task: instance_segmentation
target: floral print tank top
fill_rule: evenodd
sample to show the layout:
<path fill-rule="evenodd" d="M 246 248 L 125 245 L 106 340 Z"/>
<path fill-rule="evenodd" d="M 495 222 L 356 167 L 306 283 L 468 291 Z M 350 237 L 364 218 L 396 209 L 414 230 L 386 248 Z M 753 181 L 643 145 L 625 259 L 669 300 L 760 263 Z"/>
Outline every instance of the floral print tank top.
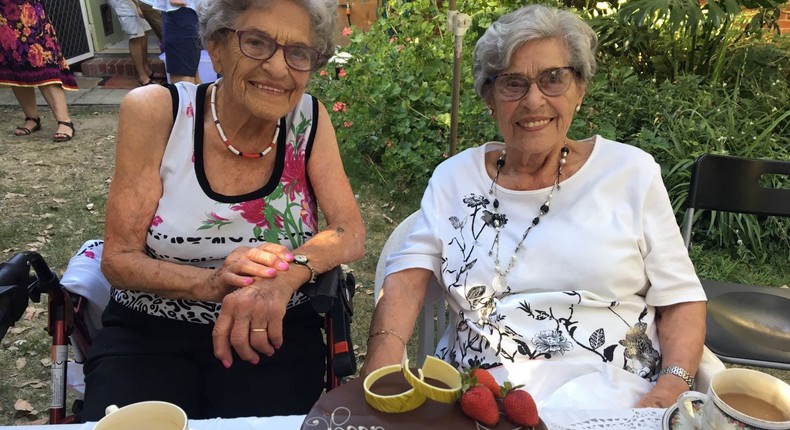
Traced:
<path fill-rule="evenodd" d="M 175 263 L 213 269 L 221 266 L 224 258 L 239 246 L 256 246 L 264 242 L 280 243 L 291 249 L 297 248 L 317 232 L 317 206 L 306 173 L 306 165 L 311 150 L 316 128 L 314 122 L 317 117 L 317 102 L 312 96 L 305 94 L 294 109 L 280 121 L 280 132 L 275 151 L 270 152 L 276 159 L 270 180 L 258 190 L 243 195 L 227 196 L 213 191 L 205 176 L 203 156 L 203 119 L 205 94 L 208 86 L 179 83 L 170 91 L 174 94 L 175 121 L 160 168 L 163 190 L 157 210 L 150 224 L 146 247 L 150 257 Z M 220 303 L 166 299 L 155 294 L 126 290 L 113 290 L 113 300 L 146 314 L 202 324 L 214 323 L 221 307 Z M 305 303 L 309 300 L 297 291 L 289 302 L 289 308 Z"/>

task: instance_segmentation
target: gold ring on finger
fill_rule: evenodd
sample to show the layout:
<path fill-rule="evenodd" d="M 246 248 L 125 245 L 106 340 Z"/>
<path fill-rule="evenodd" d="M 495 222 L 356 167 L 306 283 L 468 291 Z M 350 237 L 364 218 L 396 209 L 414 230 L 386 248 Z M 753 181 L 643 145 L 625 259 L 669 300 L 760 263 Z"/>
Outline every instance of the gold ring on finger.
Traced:
<path fill-rule="evenodd" d="M 265 332 L 268 330 L 265 328 L 253 328 L 249 331 L 254 332 Z"/>

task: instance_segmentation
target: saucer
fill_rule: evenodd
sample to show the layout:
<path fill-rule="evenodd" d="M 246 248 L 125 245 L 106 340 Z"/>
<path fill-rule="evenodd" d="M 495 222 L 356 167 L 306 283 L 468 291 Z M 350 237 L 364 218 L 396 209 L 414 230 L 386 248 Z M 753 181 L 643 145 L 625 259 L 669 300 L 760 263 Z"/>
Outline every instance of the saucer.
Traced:
<path fill-rule="evenodd" d="M 691 430 L 691 429 L 684 427 L 680 421 L 680 418 L 677 403 L 667 409 L 663 416 L 662 421 L 662 430 Z M 695 412 L 699 411 L 703 407 L 703 402 L 700 400 L 692 400 L 692 406 Z"/>

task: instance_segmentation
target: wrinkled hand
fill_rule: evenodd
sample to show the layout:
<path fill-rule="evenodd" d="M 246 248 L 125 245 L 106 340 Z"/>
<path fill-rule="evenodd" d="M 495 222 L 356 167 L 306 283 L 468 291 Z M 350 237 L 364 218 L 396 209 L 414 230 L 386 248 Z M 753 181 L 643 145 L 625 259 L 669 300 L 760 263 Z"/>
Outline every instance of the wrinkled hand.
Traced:
<path fill-rule="evenodd" d="M 214 354 L 226 367 L 230 367 L 233 361 L 231 347 L 244 360 L 256 365 L 259 360 L 259 352 L 271 357 L 282 344 L 283 340 L 282 330 L 283 326 L 282 321 L 286 311 L 286 306 L 295 290 L 281 276 L 269 279 L 259 279 L 251 286 L 239 289 L 223 298 L 221 310 L 212 333 L 214 349 Z"/>
<path fill-rule="evenodd" d="M 667 376 L 660 379 L 650 392 L 641 398 L 635 407 L 640 408 L 667 408 L 675 404 L 680 394 L 688 390 L 688 386 L 684 381 L 679 378 L 671 377 Z"/>
<path fill-rule="evenodd" d="M 254 248 L 246 247 L 240 247 L 236 249 L 224 260 L 223 265 L 216 270 L 208 280 L 206 290 L 196 294 L 197 298 L 206 301 L 221 302 L 225 296 L 240 288 L 252 285 L 256 278 L 266 279 L 275 277 L 279 271 L 288 270 L 289 264 L 293 259 L 293 255 L 289 249 L 279 244 L 267 243 Z"/>

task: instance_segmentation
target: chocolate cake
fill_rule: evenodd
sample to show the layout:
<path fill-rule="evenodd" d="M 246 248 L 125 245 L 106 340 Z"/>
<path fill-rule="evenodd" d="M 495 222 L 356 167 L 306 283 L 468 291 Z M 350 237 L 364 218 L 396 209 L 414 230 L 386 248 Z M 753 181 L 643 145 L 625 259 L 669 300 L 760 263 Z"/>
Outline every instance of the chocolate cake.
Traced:
<path fill-rule="evenodd" d="M 307 415 L 300 430 L 324 430 L 347 429 L 351 428 L 373 430 L 412 430 L 416 428 L 474 430 L 489 428 L 470 419 L 462 412 L 458 403 L 448 404 L 438 402 L 428 399 L 415 410 L 402 413 L 383 413 L 374 409 L 366 403 L 363 387 L 363 380 L 358 378 L 349 382 L 322 395 Z M 400 373 L 385 376 L 373 385 L 372 390 L 376 393 L 386 395 L 400 393 L 411 388 Z M 498 424 L 491 430 L 502 430 L 527 429 L 511 423 L 503 414 Z M 547 429 L 542 421 L 535 429 Z"/>

